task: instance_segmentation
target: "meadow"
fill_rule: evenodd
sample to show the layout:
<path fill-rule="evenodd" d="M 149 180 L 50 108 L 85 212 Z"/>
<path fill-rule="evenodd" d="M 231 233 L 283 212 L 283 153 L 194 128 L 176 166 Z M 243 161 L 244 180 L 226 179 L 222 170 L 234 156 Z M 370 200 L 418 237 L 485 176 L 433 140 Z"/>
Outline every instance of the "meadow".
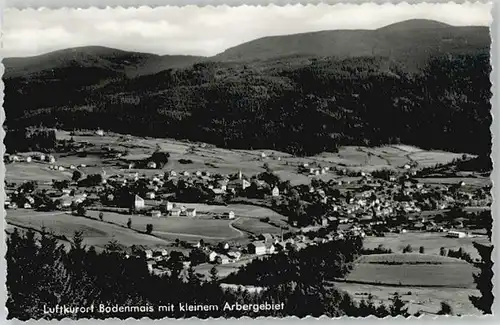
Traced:
<path fill-rule="evenodd" d="M 450 238 L 445 236 L 445 233 L 427 233 L 407 232 L 409 233 L 398 234 L 386 233 L 384 237 L 379 237 L 369 236 L 364 239 L 364 248 L 373 249 L 381 245 L 391 250 L 395 253 L 401 253 L 404 247 L 408 245 L 412 246 L 414 251 L 418 251 L 419 247 L 423 246 L 426 254 L 439 255 L 441 246 L 442 248 L 455 250 L 461 247 L 464 251 L 470 254 L 473 259 L 479 258 L 477 251 L 473 246 L 473 242 L 476 241 L 480 243 L 487 243 L 489 242 L 486 236 L 480 236 L 460 238 Z"/>
<path fill-rule="evenodd" d="M 141 245 L 149 247 L 165 246 L 169 243 L 157 237 L 144 234 L 112 224 L 88 218 L 75 216 L 60 212 L 38 212 L 30 210 L 19 209 L 17 210 L 8 210 L 6 216 L 6 222 L 11 226 L 18 226 L 21 228 L 30 228 L 39 231 L 44 227 L 46 231 L 61 236 L 65 236 L 69 241 L 73 236 L 75 231 L 81 231 L 84 238 L 84 244 L 90 246 L 97 246 L 102 248 L 112 240 L 116 240 L 120 244 L 126 247 L 133 245 Z"/>
<path fill-rule="evenodd" d="M 422 254 L 410 254 L 406 256 L 401 256 L 363 257 L 357 261 L 354 268 L 345 279 L 349 282 L 384 285 L 398 286 L 441 287 L 464 288 L 475 288 L 472 274 L 478 272 L 478 269 L 466 262 L 458 259 L 447 258 L 429 257 Z M 378 264 L 385 262 L 393 262 L 398 261 L 403 264 L 394 265 Z M 417 263 L 438 263 L 436 264 L 415 264 Z"/>
<path fill-rule="evenodd" d="M 153 224 L 153 230 L 152 235 L 169 240 L 175 240 L 176 238 L 189 240 L 193 241 L 201 239 L 208 240 L 225 240 L 239 237 L 243 234 L 229 226 L 231 221 L 227 220 L 201 219 L 197 217 L 193 218 L 187 217 L 166 217 L 156 218 L 140 215 L 128 215 L 109 212 L 104 212 L 103 215 L 104 220 L 122 226 L 126 226 L 128 219 L 131 218 L 131 228 L 138 231 L 145 232 L 147 224 Z M 88 211 L 87 216 L 98 219 L 99 211 Z"/>

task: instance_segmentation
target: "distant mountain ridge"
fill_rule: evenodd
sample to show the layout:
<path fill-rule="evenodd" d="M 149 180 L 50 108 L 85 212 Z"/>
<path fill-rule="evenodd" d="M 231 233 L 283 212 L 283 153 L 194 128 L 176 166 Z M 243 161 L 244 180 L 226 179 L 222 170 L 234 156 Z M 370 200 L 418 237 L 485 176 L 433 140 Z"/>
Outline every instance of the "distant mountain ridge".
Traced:
<path fill-rule="evenodd" d="M 435 21 L 417 19 L 397 23 L 373 30 L 340 30 L 322 31 L 280 36 L 271 36 L 258 39 L 230 48 L 214 57 L 215 61 L 244 61 L 259 60 L 289 55 L 305 55 L 332 56 L 340 58 L 372 56 L 384 56 L 402 62 L 411 69 L 417 69 L 424 65 L 430 56 L 448 53 L 469 53 L 481 49 L 489 48 L 490 44 L 489 28 L 480 26 L 456 27 Z"/>
<path fill-rule="evenodd" d="M 198 62 L 212 61 L 223 62 L 237 62 L 274 59 L 281 57 L 296 56 L 329 56 L 341 58 L 371 56 L 383 56 L 402 62 L 411 69 L 418 69 L 428 60 L 429 56 L 446 53 L 468 53 L 481 49 L 489 49 L 490 39 L 488 27 L 474 26 L 458 27 L 431 20 L 413 19 L 396 23 L 374 30 L 332 30 L 277 36 L 269 36 L 250 41 L 228 49 L 212 57 L 181 55 L 161 55 L 120 50 L 99 46 L 80 47 L 60 50 L 37 56 L 21 58 L 7 58 L 3 60 L 6 69 L 5 78 L 26 76 L 48 70 L 69 67 L 98 67 L 131 77 L 152 74 L 172 68 L 184 68 Z"/>

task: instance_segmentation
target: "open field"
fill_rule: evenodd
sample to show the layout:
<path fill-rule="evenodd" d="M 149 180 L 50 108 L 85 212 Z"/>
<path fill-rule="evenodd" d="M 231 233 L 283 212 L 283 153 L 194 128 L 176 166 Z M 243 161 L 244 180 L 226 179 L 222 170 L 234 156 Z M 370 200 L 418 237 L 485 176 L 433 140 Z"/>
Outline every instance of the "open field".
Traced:
<path fill-rule="evenodd" d="M 280 234 L 281 232 L 280 228 L 274 226 L 269 224 L 270 223 L 263 222 L 258 219 L 252 218 L 240 218 L 236 220 L 233 225 L 238 229 L 254 234 L 270 233 L 271 234 Z"/>
<path fill-rule="evenodd" d="M 87 218 L 70 215 L 60 212 L 55 212 L 47 213 L 21 209 L 16 210 L 7 210 L 6 220 L 10 225 L 36 229 L 41 230 L 44 226 L 47 231 L 71 239 L 75 231 L 83 231 L 84 244 L 103 247 L 113 239 L 125 246 L 140 245 L 151 247 L 168 245 L 168 243 L 161 239 L 111 224 Z"/>
<path fill-rule="evenodd" d="M 456 315 L 481 315 L 481 312 L 473 306 L 469 299 L 469 295 L 479 295 L 478 289 L 450 288 L 444 287 L 436 289 L 437 288 L 379 286 L 375 285 L 354 283 L 336 282 L 336 287 L 347 292 L 353 296 L 355 300 L 367 299 L 368 294 L 372 294 L 376 303 L 383 303 L 387 305 L 391 304 L 390 299 L 395 292 L 399 293 L 404 301 L 408 303 L 409 312 L 413 314 L 419 311 L 432 314 L 437 313 L 440 309 L 440 302 L 448 302 Z"/>
<path fill-rule="evenodd" d="M 357 263 L 364 263 L 379 264 L 386 263 L 409 264 L 427 264 L 425 263 L 434 264 L 455 264 L 460 261 L 456 259 L 438 255 L 434 255 L 414 253 L 408 253 L 402 254 L 396 253 L 394 254 L 381 254 L 365 255 L 361 257 L 357 260 Z"/>
<path fill-rule="evenodd" d="M 474 288 L 474 284 L 472 274 L 478 271 L 475 267 L 464 261 L 458 259 L 448 258 L 429 257 L 418 254 L 408 254 L 408 256 L 397 256 L 391 257 L 385 254 L 381 257 L 363 257 L 357 261 L 354 268 L 349 274 L 345 280 L 349 281 L 362 283 L 386 285 L 420 286 L 424 287 L 429 286 L 461 288 Z M 382 260 L 403 262 L 403 264 L 394 265 L 380 264 L 373 264 L 372 262 L 380 263 L 384 261 Z M 440 261 L 439 264 L 414 264 L 412 263 L 434 262 Z M 443 262 L 446 258 L 447 262 Z"/>
<path fill-rule="evenodd" d="M 373 249 L 382 244 L 385 248 L 389 248 L 395 253 L 401 253 L 404 247 L 410 244 L 416 252 L 420 246 L 424 247 L 426 254 L 430 254 L 439 255 L 440 249 L 442 247 L 455 250 L 461 247 L 466 252 L 470 254 L 473 259 L 480 258 L 472 243 L 476 241 L 480 243 L 488 243 L 488 240 L 486 236 L 482 236 L 461 238 L 452 238 L 446 237 L 444 233 L 414 233 L 410 232 L 408 233 L 398 234 L 386 233 L 384 237 L 377 237 L 369 236 L 364 239 L 364 247 Z"/>
<path fill-rule="evenodd" d="M 176 238 L 190 240 L 206 239 L 221 240 L 240 237 L 241 233 L 229 226 L 232 221 L 226 220 L 218 220 L 183 217 L 169 217 L 155 218 L 139 215 L 127 215 L 110 212 L 104 212 L 104 220 L 120 225 L 125 226 L 130 217 L 132 222 L 131 228 L 140 231 L 145 231 L 147 224 L 153 224 L 153 235 L 166 239 L 173 240 Z M 99 211 L 88 211 L 88 215 L 94 218 L 98 218 Z"/>
<path fill-rule="evenodd" d="M 317 163 L 327 166 L 335 166 L 348 168 L 354 170 L 372 171 L 380 168 L 401 169 L 405 164 L 416 162 L 419 167 L 424 167 L 439 163 L 449 163 L 455 158 L 461 157 L 462 153 L 451 153 L 439 151 L 429 151 L 405 145 L 392 145 L 373 148 L 353 146 L 341 147 L 338 153 L 324 153 L 311 157 L 298 158 L 283 152 L 268 150 L 235 150 L 218 148 L 208 144 L 174 140 L 169 139 L 143 138 L 109 133 L 103 136 L 83 135 L 73 135 L 74 141 L 91 143 L 97 146 L 106 146 L 112 149 L 128 151 L 128 155 L 123 158 L 143 158 L 148 156 L 158 147 L 169 152 L 171 157 L 164 170 L 184 170 L 188 171 L 207 170 L 216 173 L 235 173 L 240 170 L 245 174 L 254 174 L 264 171 L 263 165 L 265 163 L 285 180 L 290 180 L 293 184 L 310 183 L 311 176 L 297 174 L 297 166 L 303 163 Z M 65 163 L 70 163 L 74 160 L 79 164 L 81 159 L 91 159 L 86 163 L 90 165 L 95 164 L 100 165 L 98 157 L 80 158 L 75 156 L 62 158 Z M 56 136 L 60 139 L 70 139 L 69 132 L 59 130 Z M 180 158 L 193 160 L 191 164 L 183 164 L 179 162 Z M 333 178 L 332 174 L 326 174 L 318 177 L 327 180 Z M 261 158 L 262 152 L 267 157 Z M 108 163 L 113 163 L 109 159 Z"/>
<path fill-rule="evenodd" d="M 427 177 L 425 178 L 416 178 L 421 183 L 427 184 L 442 185 L 455 185 L 463 181 L 467 184 L 463 187 L 481 187 L 491 185 L 491 179 L 487 177 Z"/>
<path fill-rule="evenodd" d="M 49 164 L 35 162 L 29 163 L 24 163 L 15 163 L 6 165 L 6 173 L 5 177 L 6 181 L 11 182 L 21 182 L 33 180 L 37 181 L 41 184 L 51 183 L 53 179 L 68 179 L 72 176 L 72 171 L 61 171 L 51 170 L 48 168 Z"/>

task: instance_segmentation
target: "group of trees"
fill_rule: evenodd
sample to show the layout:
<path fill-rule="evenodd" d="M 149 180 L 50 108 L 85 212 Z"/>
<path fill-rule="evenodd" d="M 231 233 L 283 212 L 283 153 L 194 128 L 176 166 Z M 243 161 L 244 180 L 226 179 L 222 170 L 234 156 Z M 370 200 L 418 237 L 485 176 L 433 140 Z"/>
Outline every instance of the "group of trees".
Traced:
<path fill-rule="evenodd" d="M 348 295 L 332 286 L 328 286 L 309 278 L 306 274 L 277 282 L 274 286 L 259 293 L 252 293 L 241 290 L 222 290 L 218 283 L 218 275 L 216 269 L 211 270 L 208 282 L 202 281 L 193 268 L 183 269 L 181 260 L 169 259 L 170 274 L 159 276 L 152 274 L 147 270 L 145 257 L 127 257 L 121 252 L 119 243 L 111 243 L 99 254 L 93 247 L 88 248 L 83 245 L 84 238 L 77 232 L 71 241 L 71 247 L 68 251 L 49 234 L 43 231 L 39 234 L 29 231 L 22 233 L 16 229 L 8 238 L 7 263 L 8 319 L 17 318 L 23 320 L 45 318 L 49 319 L 66 317 L 77 318 L 85 317 L 100 318 L 114 317 L 123 318 L 133 317 L 135 318 L 146 317 L 154 318 L 173 317 L 177 318 L 194 316 L 202 318 L 223 316 L 228 317 L 255 316 L 280 316 L 295 315 L 301 317 L 309 315 L 314 316 L 326 315 L 331 317 L 345 315 L 358 316 L 360 306 Z M 216 304 L 222 307 L 218 311 L 189 313 L 177 309 L 171 312 L 160 312 L 156 309 L 152 312 L 100 313 L 96 312 L 88 314 L 82 313 L 66 315 L 44 314 L 44 306 L 64 305 L 69 306 L 86 306 L 103 304 L 107 306 L 119 305 L 126 306 L 155 306 L 180 303 L 196 304 Z M 222 306 L 225 302 L 254 303 L 265 301 L 272 303 L 284 303 L 285 309 L 277 311 L 262 311 L 257 314 L 251 311 L 223 311 Z M 342 268 L 343 256 L 329 257 L 337 268 Z M 312 268 L 319 265 L 313 263 Z"/>
<path fill-rule="evenodd" d="M 375 145 L 401 142 L 428 148 L 477 153 L 484 157 L 489 155 L 491 145 L 490 124 L 490 66 L 488 53 L 476 53 L 435 57 L 430 60 L 426 68 L 417 72 L 401 69 L 384 58 L 359 58 L 353 59 L 319 58 L 307 64 L 289 66 L 286 59 L 240 64 L 206 63 L 180 70 L 168 70 L 151 76 L 112 79 L 107 85 L 95 89 L 88 87 L 67 101 L 43 96 L 34 86 L 26 88 L 22 81 L 15 78 L 6 80 L 6 124 L 13 129 L 41 123 L 53 127 L 94 129 L 99 126 L 113 131 L 145 136 L 184 138 L 203 141 L 226 147 L 249 148 L 274 148 L 301 155 L 313 154 L 326 150 L 334 152 L 339 145 Z M 16 94 L 21 87 L 24 92 L 37 92 L 34 96 Z M 44 105 L 40 106 L 39 96 L 44 97 Z"/>
<path fill-rule="evenodd" d="M 55 149 L 57 145 L 55 130 L 45 128 L 23 127 L 18 127 L 14 128 L 7 128 L 4 143 L 6 147 L 6 152 L 10 153 L 32 151 L 36 151 L 49 152 Z"/>

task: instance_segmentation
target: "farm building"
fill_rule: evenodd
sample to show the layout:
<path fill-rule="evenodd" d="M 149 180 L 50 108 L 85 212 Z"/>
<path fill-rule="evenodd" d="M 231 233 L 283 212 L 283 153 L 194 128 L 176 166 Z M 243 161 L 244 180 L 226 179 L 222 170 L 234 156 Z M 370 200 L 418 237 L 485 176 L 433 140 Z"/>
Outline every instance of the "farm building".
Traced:
<path fill-rule="evenodd" d="M 149 163 L 148 161 L 147 168 L 151 169 L 155 169 L 157 168 L 157 164 L 153 161 L 150 161 Z"/>
<path fill-rule="evenodd" d="M 104 131 L 102 129 L 99 129 L 94 133 L 99 136 L 104 136 Z"/>
<path fill-rule="evenodd" d="M 237 261 L 241 258 L 241 253 L 238 251 L 231 251 L 227 253 L 228 256 L 234 260 Z"/>
<path fill-rule="evenodd" d="M 146 259 L 152 259 L 153 257 L 153 251 L 151 250 L 145 250 L 144 252 Z"/>
<path fill-rule="evenodd" d="M 170 215 L 173 216 L 180 216 L 181 214 L 181 209 L 177 208 L 172 208 L 170 211 Z"/>
<path fill-rule="evenodd" d="M 135 195 L 134 202 L 134 208 L 137 210 L 143 209 L 145 205 L 144 199 L 143 199 L 137 195 Z"/>
<path fill-rule="evenodd" d="M 172 170 L 172 171 L 169 172 L 169 176 L 173 177 L 177 176 L 177 173 L 176 172 Z"/>
<path fill-rule="evenodd" d="M 47 161 L 50 163 L 55 163 L 56 160 L 54 156 L 50 155 L 47 157 Z"/>
<path fill-rule="evenodd" d="M 32 160 L 31 156 L 27 156 L 25 160 L 27 163 L 30 163 Z"/>
<path fill-rule="evenodd" d="M 449 231 L 447 234 L 448 237 L 457 238 L 462 238 L 466 237 L 466 233 L 457 231 Z"/>
<path fill-rule="evenodd" d="M 165 201 L 161 203 L 160 207 L 165 210 L 168 211 L 172 210 L 174 206 L 173 207 L 173 203 L 168 201 Z"/>
<path fill-rule="evenodd" d="M 149 212 L 149 215 L 154 218 L 160 218 L 161 216 L 161 212 L 158 210 L 153 210 Z"/>
<path fill-rule="evenodd" d="M 248 246 L 248 250 L 250 254 L 262 255 L 266 254 L 266 247 L 264 243 L 259 241 L 251 243 Z"/>
<path fill-rule="evenodd" d="M 223 218 L 226 219 L 234 219 L 235 217 L 235 213 L 232 211 L 228 211 L 230 212 L 226 212 L 223 214 Z"/>
<path fill-rule="evenodd" d="M 280 194 L 278 187 L 275 186 L 272 191 L 272 196 L 274 197 L 278 197 Z"/>
<path fill-rule="evenodd" d="M 185 214 L 186 212 L 186 216 L 191 217 L 195 217 L 196 215 L 196 209 L 194 208 L 188 208 L 187 210 L 186 208 Z"/>
<path fill-rule="evenodd" d="M 209 253 L 208 257 L 210 262 L 214 262 L 216 259 L 218 255 L 216 252 L 213 251 Z"/>
<path fill-rule="evenodd" d="M 151 191 L 152 192 L 147 192 L 146 194 L 146 198 L 151 200 L 155 199 L 155 193 Z"/>
<path fill-rule="evenodd" d="M 45 154 L 42 153 L 38 155 L 37 158 L 37 159 L 41 161 L 45 161 L 46 157 Z"/>

